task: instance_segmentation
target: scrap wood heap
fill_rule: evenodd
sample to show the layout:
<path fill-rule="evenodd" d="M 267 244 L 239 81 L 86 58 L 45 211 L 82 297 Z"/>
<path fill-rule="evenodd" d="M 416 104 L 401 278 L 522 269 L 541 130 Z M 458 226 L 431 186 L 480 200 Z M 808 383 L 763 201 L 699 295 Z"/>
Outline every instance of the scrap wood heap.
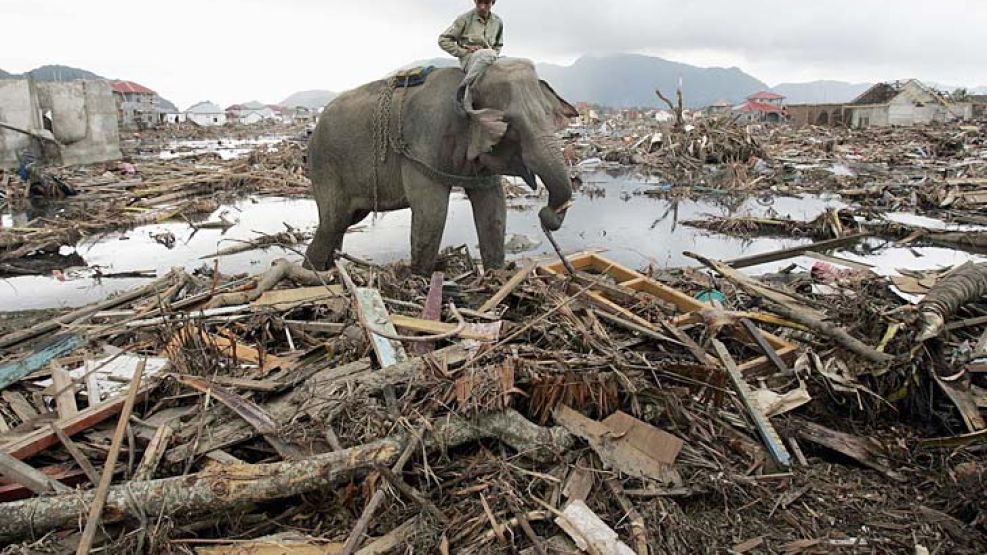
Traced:
<path fill-rule="evenodd" d="M 544 261 L 482 275 L 464 248 L 445 251 L 435 276 L 413 277 L 405 266 L 374 267 L 350 258 L 328 272 L 314 272 L 282 259 L 261 275 L 201 278 L 176 270 L 140 289 L 0 337 L 0 474 L 0 538 L 9 553 L 72 551 L 86 534 L 112 552 L 240 553 L 253 549 L 330 553 L 453 552 L 589 553 L 915 551 L 982 553 L 987 546 L 983 492 L 984 323 L 976 266 L 938 277 L 928 303 L 906 311 L 883 277 L 832 270 L 755 279 L 718 261 L 697 257 L 712 270 L 643 275 L 591 253 L 569 257 L 576 274 Z"/>
<path fill-rule="evenodd" d="M 575 168 L 593 170 L 597 160 L 620 166 L 631 166 L 663 182 L 652 194 L 681 196 L 712 192 L 771 192 L 779 195 L 838 193 L 847 201 L 872 211 L 906 210 L 959 223 L 984 224 L 987 220 L 982 212 L 987 203 L 987 174 L 983 163 L 987 150 L 982 129 L 976 125 L 948 124 L 913 128 L 869 129 L 744 125 L 723 116 L 690 120 L 681 128 L 655 122 L 617 122 L 614 132 L 567 139 L 566 149 Z"/>
<path fill-rule="evenodd" d="M 105 232 L 182 219 L 198 226 L 224 202 L 249 193 L 272 195 L 301 195 L 310 193 L 311 185 L 304 173 L 304 148 L 295 142 L 285 141 L 274 147 L 254 149 L 245 158 L 225 161 L 214 157 L 204 164 L 202 159 L 142 161 L 137 167 L 130 163 L 104 164 L 51 170 L 61 180 L 71 184 L 79 192 L 49 214 L 41 209 L 36 217 L 17 227 L 0 227 L 0 276 L 46 273 L 80 263 L 79 257 L 59 256 L 62 246 L 73 246 L 82 238 Z"/>

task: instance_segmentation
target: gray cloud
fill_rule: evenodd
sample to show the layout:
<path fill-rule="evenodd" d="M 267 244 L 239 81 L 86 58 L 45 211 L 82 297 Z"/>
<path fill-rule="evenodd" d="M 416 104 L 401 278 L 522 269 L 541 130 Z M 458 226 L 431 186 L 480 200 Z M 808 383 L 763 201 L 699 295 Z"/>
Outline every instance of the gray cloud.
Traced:
<path fill-rule="evenodd" d="M 435 43 L 438 35 L 458 14 L 472 7 L 469 0 L 285 0 L 275 3 L 259 0 L 173 0 L 167 7 L 130 0 L 34 0 L 30 2 L 0 1 L 0 20 L 5 21 L 5 44 L 27 46 L 0 49 L 0 68 L 17 73 L 45 63 L 67 63 L 113 77 L 124 77 L 143 82 L 184 106 L 207 97 L 223 105 L 255 98 L 272 103 L 297 90 L 314 88 L 345 89 L 380 76 L 412 60 L 444 56 Z M 657 0 L 499 0 L 494 10 L 506 20 L 506 54 L 543 61 L 568 62 L 585 53 L 627 51 L 652 54 L 697 65 L 736 66 L 769 83 L 827 78 L 857 81 L 917 77 L 945 83 L 987 85 L 987 53 L 979 39 L 987 25 L 987 4 L 982 0 L 839 0 L 819 1 L 707 0 L 700 2 Z"/>

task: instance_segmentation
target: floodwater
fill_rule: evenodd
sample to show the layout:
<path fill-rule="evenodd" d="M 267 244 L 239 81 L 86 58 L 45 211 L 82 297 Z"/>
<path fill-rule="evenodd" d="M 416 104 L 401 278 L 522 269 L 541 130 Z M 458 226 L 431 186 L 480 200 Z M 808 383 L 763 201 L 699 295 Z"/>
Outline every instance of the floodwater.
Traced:
<path fill-rule="evenodd" d="M 615 177 L 602 172 L 583 175 L 584 184 L 568 214 L 564 226 L 554 235 L 565 253 L 596 249 L 604 251 L 606 256 L 636 269 L 651 265 L 662 268 L 696 265 L 695 261 L 682 255 L 683 251 L 695 251 L 711 258 L 726 259 L 791 247 L 807 241 L 802 239 L 736 238 L 684 226 L 679 222 L 708 216 L 769 215 L 811 220 L 830 207 L 845 206 L 837 198 L 803 197 L 777 197 L 770 201 L 749 197 L 711 196 L 701 200 L 669 200 L 640 194 L 656 185 L 634 177 Z M 88 238 L 74 248 L 90 267 L 99 266 L 104 273 L 152 270 L 159 276 L 179 265 L 190 271 L 214 264 L 214 258 L 201 258 L 264 233 L 283 231 L 286 225 L 313 233 L 317 223 L 317 207 L 311 198 L 247 197 L 217 210 L 208 220 L 218 220 L 221 213 L 238 224 L 227 230 L 195 230 L 183 222 L 149 225 L 122 232 L 111 232 Z M 63 276 L 28 276 L 0 280 L 0 311 L 80 306 L 147 282 L 145 278 L 94 279 L 85 267 L 65 271 Z M 382 264 L 409 258 L 410 210 L 370 215 L 346 235 L 343 248 L 347 253 Z M 508 254 L 509 258 L 553 253 L 541 231 L 536 211 L 545 203 L 544 197 L 509 199 L 507 240 L 517 233 L 526 237 L 525 243 L 538 243 L 534 248 Z M 470 204 L 461 191 L 452 194 L 442 247 L 467 245 L 475 257 L 479 253 Z M 302 259 L 299 253 L 272 248 L 221 257 L 218 269 L 225 274 L 263 272 L 274 258 Z M 178 239 L 171 250 L 153 240 L 151 236 L 168 230 Z M 12 215 L 5 215 L 3 225 L 11 225 Z"/>

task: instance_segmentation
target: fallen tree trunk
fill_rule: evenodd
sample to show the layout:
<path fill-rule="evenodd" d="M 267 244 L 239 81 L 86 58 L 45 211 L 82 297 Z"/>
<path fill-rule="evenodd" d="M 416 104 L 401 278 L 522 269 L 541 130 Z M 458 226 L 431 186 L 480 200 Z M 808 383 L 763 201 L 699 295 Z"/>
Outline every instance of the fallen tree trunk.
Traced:
<path fill-rule="evenodd" d="M 252 465 L 227 465 L 216 470 L 164 479 L 140 482 L 134 481 L 111 487 L 106 502 L 102 521 L 110 523 L 144 515 L 167 516 L 183 516 L 228 510 L 238 505 L 280 499 L 331 486 L 337 480 L 377 465 L 390 465 L 397 459 L 407 440 L 405 435 L 390 437 L 366 444 L 297 461 Z M 561 428 L 543 428 L 532 423 L 519 413 L 511 410 L 482 416 L 472 420 L 450 415 L 434 423 L 426 444 L 431 447 L 452 447 L 484 438 L 497 438 L 524 455 L 541 460 L 551 458 L 573 446 L 574 438 Z M 35 498 L 0 505 L 0 542 L 11 542 L 27 537 L 36 537 L 55 529 L 73 525 L 77 526 L 93 500 L 94 491 Z"/>
<path fill-rule="evenodd" d="M 425 357 L 418 357 L 380 370 L 372 370 L 369 361 L 363 360 L 317 372 L 301 384 L 290 391 L 261 406 L 278 424 L 283 424 L 303 411 L 307 413 L 325 413 L 342 403 L 339 399 L 322 399 L 314 393 L 347 383 L 363 387 L 369 392 L 379 391 L 386 385 L 397 385 L 410 382 L 418 377 L 427 364 Z M 167 453 L 166 458 L 170 463 L 177 463 L 190 457 L 204 454 L 215 449 L 220 449 L 255 437 L 258 432 L 242 419 L 238 418 L 210 428 L 210 433 L 206 436 L 175 447 Z M 454 345 L 428 355 L 451 366 L 464 362 L 468 354 L 467 349 Z"/>

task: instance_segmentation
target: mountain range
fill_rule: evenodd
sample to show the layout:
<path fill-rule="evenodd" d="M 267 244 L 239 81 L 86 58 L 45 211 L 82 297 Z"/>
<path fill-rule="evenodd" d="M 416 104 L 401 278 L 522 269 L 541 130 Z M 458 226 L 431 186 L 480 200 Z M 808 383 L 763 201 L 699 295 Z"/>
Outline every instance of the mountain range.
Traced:
<path fill-rule="evenodd" d="M 567 66 L 543 63 L 536 66 L 539 76 L 548 81 L 566 100 L 620 108 L 643 108 L 666 107 L 655 93 L 656 88 L 669 98 L 673 98 L 680 79 L 683 86 L 685 105 L 693 108 L 706 106 L 722 100 L 737 105 L 753 92 L 770 89 L 785 96 L 787 104 L 851 102 L 872 84 L 823 80 L 804 83 L 782 83 L 773 87 L 738 68 L 704 68 L 651 56 L 619 53 L 615 54 L 584 56 Z M 0 68 L 0 78 L 29 77 L 40 80 L 103 79 L 99 75 L 82 69 L 59 65 L 45 65 L 20 75 L 7 73 Z M 323 107 L 339 94 L 322 88 L 296 92 L 279 102 L 283 106 Z M 455 59 L 444 57 L 413 62 L 391 72 L 422 65 L 433 65 L 439 67 L 454 67 L 458 65 Z M 970 87 L 970 94 L 987 94 L 987 87 Z M 173 110 L 175 105 L 161 98 L 162 107 Z M 944 87 L 929 83 L 945 90 L 952 90 L 957 87 Z"/>
<path fill-rule="evenodd" d="M 293 94 L 278 103 L 280 106 L 291 107 L 303 106 L 312 109 L 317 109 L 323 107 L 336 97 L 337 93 L 326 90 L 308 90 L 306 91 L 300 91 Z"/>
<path fill-rule="evenodd" d="M 772 87 L 737 68 L 703 68 L 650 56 L 631 54 L 612 54 L 601 56 L 585 56 L 568 66 L 549 64 L 537 64 L 536 69 L 540 77 L 548 81 L 557 92 L 571 102 L 581 102 L 621 108 L 640 107 L 666 107 L 654 92 L 658 88 L 668 98 L 673 99 L 680 77 L 683 84 L 685 106 L 694 108 L 723 101 L 737 105 L 753 92 L 771 90 L 784 95 L 789 103 L 849 102 L 868 88 L 871 84 L 854 84 L 837 81 L 817 81 L 806 83 L 785 83 Z M 415 61 L 398 69 L 405 69 L 418 66 L 454 67 L 458 65 L 455 59 L 444 57 Z"/>

